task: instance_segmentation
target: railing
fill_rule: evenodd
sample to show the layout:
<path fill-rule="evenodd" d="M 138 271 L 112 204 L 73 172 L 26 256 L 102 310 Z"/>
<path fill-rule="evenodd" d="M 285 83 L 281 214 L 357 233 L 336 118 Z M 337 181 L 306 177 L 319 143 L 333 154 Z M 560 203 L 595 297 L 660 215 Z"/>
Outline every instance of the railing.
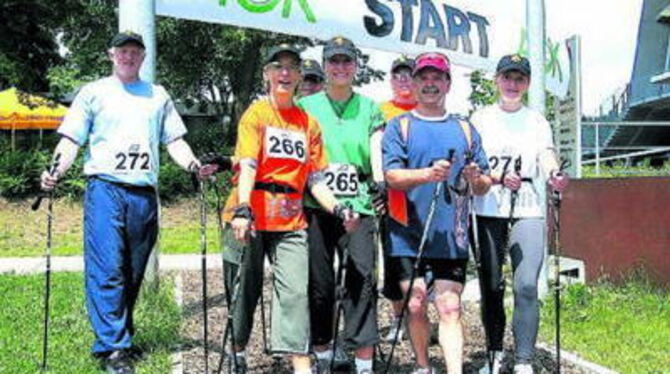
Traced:
<path fill-rule="evenodd" d="M 600 175 L 600 164 L 603 162 L 646 156 L 670 152 L 670 146 L 646 145 L 624 146 L 606 146 L 611 138 L 605 140 L 604 145 L 600 140 L 600 129 L 604 126 L 614 126 L 618 129 L 626 127 L 670 127 L 670 122 L 662 122 L 658 121 L 650 122 L 613 122 L 599 121 L 585 122 L 581 123 L 582 126 L 594 126 L 595 132 L 594 136 L 595 140 L 593 147 L 586 146 L 582 146 L 582 154 L 584 154 L 584 150 L 593 150 L 594 155 L 594 159 L 583 160 L 581 165 L 595 164 L 595 169 L 596 175 Z M 623 152 L 620 154 L 604 157 L 600 156 L 602 151 L 635 151 L 633 152 Z"/>

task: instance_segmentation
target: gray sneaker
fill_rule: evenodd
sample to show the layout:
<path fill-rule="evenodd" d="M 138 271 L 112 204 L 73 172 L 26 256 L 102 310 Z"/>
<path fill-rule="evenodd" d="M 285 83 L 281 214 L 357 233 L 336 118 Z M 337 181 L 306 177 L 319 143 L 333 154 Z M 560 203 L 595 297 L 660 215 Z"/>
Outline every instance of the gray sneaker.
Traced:
<path fill-rule="evenodd" d="M 399 329 L 398 336 L 398 341 L 404 340 L 403 339 L 405 330 L 403 325 L 398 326 L 398 317 L 394 317 L 391 322 L 390 328 L 387 334 L 385 335 L 384 340 L 387 342 L 392 342 L 395 337 L 396 331 L 398 331 Z"/>
<path fill-rule="evenodd" d="M 235 357 L 233 353 L 228 353 L 228 372 L 232 374 L 246 374 L 248 369 L 247 365 L 246 356 L 239 356 Z"/>
<path fill-rule="evenodd" d="M 484 366 L 479 370 L 479 374 L 499 374 L 500 372 L 502 362 L 503 358 L 503 352 L 499 351 L 495 351 L 491 352 L 487 352 L 487 355 Z M 489 365 L 489 354 L 493 355 L 492 369 Z"/>
<path fill-rule="evenodd" d="M 329 374 L 331 373 L 330 368 L 330 360 L 324 359 L 316 359 L 312 365 L 312 366 L 311 370 L 312 374 Z"/>

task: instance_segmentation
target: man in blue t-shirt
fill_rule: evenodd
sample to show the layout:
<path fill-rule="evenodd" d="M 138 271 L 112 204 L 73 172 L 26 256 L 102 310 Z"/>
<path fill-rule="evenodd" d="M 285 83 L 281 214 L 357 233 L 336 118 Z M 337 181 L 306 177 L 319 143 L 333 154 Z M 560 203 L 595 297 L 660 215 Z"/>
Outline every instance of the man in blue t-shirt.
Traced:
<path fill-rule="evenodd" d="M 109 56 L 113 66 L 113 74 L 84 86 L 75 99 L 58 131 L 62 137 L 54 152 L 54 170 L 42 174 L 41 180 L 42 190 L 51 191 L 72 164 L 80 147 L 87 144 L 83 172 L 88 177 L 84 205 L 84 251 L 86 294 L 86 304 L 95 339 L 92 349 L 93 354 L 101 359 L 108 373 L 134 373 L 129 354 L 134 333 L 133 312 L 149 255 L 155 243 L 158 231 L 157 197 L 156 192 L 159 164 L 159 143 L 165 144 L 172 159 L 183 168 L 192 171 L 198 170 L 200 164 L 183 138 L 186 129 L 170 97 L 163 87 L 140 80 L 139 70 L 145 55 L 145 47 L 141 36 L 131 32 L 123 32 L 116 35 L 110 43 Z"/>
<path fill-rule="evenodd" d="M 439 338 L 449 374 L 462 372 L 463 334 L 460 316 L 461 305 L 460 298 L 463 287 L 468 256 L 468 229 L 469 193 L 484 194 L 489 188 L 492 180 L 487 176 L 488 166 L 479 135 L 466 121 L 446 112 L 444 100 L 450 88 L 450 65 L 447 57 L 438 53 L 427 53 L 418 56 L 412 74 L 412 87 L 418 102 L 416 109 L 392 119 L 385 130 L 383 141 L 383 165 L 386 182 L 391 188 L 404 191 L 405 219 L 389 219 L 389 232 L 391 247 L 390 267 L 397 273 L 403 294 L 410 293 L 408 308 L 408 328 L 417 363 L 416 374 L 428 374 L 434 371 L 429 365 L 428 344 L 430 325 L 427 316 L 427 302 L 432 301 L 440 315 Z M 437 185 L 442 184 L 435 202 L 434 215 L 431 221 L 427 220 Z M 425 249 L 419 258 L 419 244 L 427 224 Z M 419 265 L 417 273 L 412 270 L 418 261 Z M 398 211 L 391 206 L 389 211 Z"/>

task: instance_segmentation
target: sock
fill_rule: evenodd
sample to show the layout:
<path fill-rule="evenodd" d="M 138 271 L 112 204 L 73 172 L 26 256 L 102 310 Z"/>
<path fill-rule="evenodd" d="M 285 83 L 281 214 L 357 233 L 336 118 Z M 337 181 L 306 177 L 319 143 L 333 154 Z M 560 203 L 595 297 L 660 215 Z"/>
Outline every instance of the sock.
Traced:
<path fill-rule="evenodd" d="M 360 374 L 366 370 L 368 370 L 368 372 L 372 372 L 372 360 L 370 359 L 363 359 L 355 358 L 355 365 L 357 373 Z"/>
<path fill-rule="evenodd" d="M 326 360 L 330 361 L 333 355 L 333 351 L 332 349 L 328 349 L 322 352 L 315 351 L 315 356 L 316 354 L 317 359 L 322 360 Z"/>

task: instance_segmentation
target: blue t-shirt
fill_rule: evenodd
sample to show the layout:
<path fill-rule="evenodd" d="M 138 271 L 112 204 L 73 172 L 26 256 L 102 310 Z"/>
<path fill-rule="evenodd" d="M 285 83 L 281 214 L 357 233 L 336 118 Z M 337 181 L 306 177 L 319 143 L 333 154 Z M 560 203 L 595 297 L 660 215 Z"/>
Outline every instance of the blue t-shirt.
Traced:
<path fill-rule="evenodd" d="M 124 84 L 118 78 L 111 76 L 85 85 L 75 99 L 57 132 L 69 138 L 81 146 L 88 144 L 85 155 L 84 174 L 88 176 L 95 176 L 108 181 L 125 183 L 140 186 L 156 186 L 158 177 L 159 163 L 159 143 L 167 144 L 181 137 L 186 133 L 186 129 L 170 97 L 163 87 L 140 81 Z"/>
<path fill-rule="evenodd" d="M 389 122 L 385 130 L 382 146 L 384 171 L 396 169 L 414 169 L 427 168 L 436 160 L 447 159 L 453 149 L 452 167 L 448 179 L 442 183 L 442 191 L 437 200 L 435 212 L 429 230 L 424 254 L 424 258 L 447 259 L 468 259 L 468 224 L 469 202 L 467 187 L 462 172 L 468 150 L 473 160 L 486 173 L 488 169 L 487 158 L 481 146 L 481 138 L 471 125 L 471 142 L 470 146 L 458 118 L 454 116 L 446 116 L 439 118 L 426 118 L 411 112 L 396 117 Z M 416 255 L 428 214 L 436 183 L 426 183 L 406 190 L 408 214 L 408 227 L 406 227 L 389 218 L 390 254 L 397 257 L 412 257 Z M 401 121 L 407 121 L 407 138 L 405 141 L 401 128 Z"/>

